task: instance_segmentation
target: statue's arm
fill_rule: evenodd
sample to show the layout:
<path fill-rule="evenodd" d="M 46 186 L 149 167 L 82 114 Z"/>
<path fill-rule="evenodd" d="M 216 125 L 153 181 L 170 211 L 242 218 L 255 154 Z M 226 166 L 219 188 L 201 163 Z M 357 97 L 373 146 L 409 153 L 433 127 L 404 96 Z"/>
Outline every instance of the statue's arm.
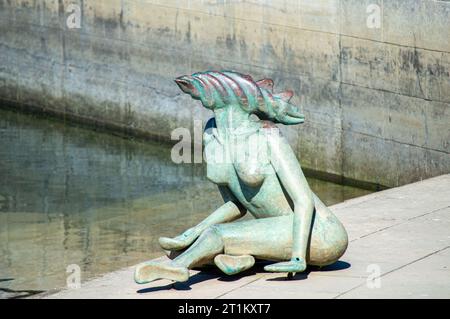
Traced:
<path fill-rule="evenodd" d="M 291 261 L 266 266 L 266 270 L 280 272 L 302 272 L 306 267 L 306 255 L 311 229 L 314 207 L 314 201 L 312 192 L 303 173 L 299 163 L 292 149 L 285 139 L 277 134 L 268 137 L 270 150 L 271 162 L 281 183 L 288 193 L 294 205 L 293 232 L 293 245 Z"/>
<path fill-rule="evenodd" d="M 201 234 L 205 230 L 210 226 L 233 221 L 245 215 L 246 211 L 245 207 L 237 201 L 226 186 L 219 186 L 219 190 L 225 202 L 223 205 L 218 208 L 201 222 L 193 227 L 190 228 L 178 236 L 174 238 L 160 237 L 159 242 L 162 248 L 168 250 L 179 250 L 185 248 L 194 242 Z"/>

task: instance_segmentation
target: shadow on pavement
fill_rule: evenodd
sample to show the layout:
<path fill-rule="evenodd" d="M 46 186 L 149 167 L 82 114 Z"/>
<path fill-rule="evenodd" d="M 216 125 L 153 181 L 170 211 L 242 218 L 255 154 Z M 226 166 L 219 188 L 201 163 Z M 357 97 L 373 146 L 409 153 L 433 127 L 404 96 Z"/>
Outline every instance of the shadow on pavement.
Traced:
<path fill-rule="evenodd" d="M 258 261 L 253 268 L 238 274 L 230 276 L 225 275 L 216 268 L 214 267 L 210 267 L 204 268 L 198 273 L 189 278 L 188 282 L 177 282 L 162 286 L 144 288 L 137 291 L 138 294 L 147 293 L 165 290 L 171 290 L 171 289 L 183 291 L 192 290 L 191 286 L 204 281 L 215 279 L 224 282 L 231 282 L 236 281 L 244 277 L 251 276 L 261 273 L 268 273 L 264 271 L 264 266 L 271 263 L 264 261 Z M 304 272 L 296 274 L 295 276 L 291 276 L 284 273 L 279 275 L 280 277 L 265 279 L 268 281 L 276 281 L 305 280 L 311 272 L 326 272 L 342 270 L 351 267 L 350 263 L 343 261 L 338 261 L 331 265 L 323 267 L 313 266 L 309 266 Z"/>

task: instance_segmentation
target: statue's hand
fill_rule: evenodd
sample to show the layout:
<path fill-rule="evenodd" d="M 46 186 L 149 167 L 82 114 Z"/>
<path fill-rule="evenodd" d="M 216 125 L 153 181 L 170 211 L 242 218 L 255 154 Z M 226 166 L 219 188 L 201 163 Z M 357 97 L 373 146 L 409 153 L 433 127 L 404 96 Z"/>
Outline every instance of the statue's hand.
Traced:
<path fill-rule="evenodd" d="M 303 272 L 306 268 L 306 263 L 304 259 L 302 258 L 294 258 L 289 261 L 285 262 L 281 262 L 265 266 L 264 270 L 271 272 L 293 272 L 291 273 Z"/>
<path fill-rule="evenodd" d="M 190 228 L 184 232 L 180 235 L 173 238 L 164 237 L 160 237 L 159 240 L 160 245 L 163 249 L 168 250 L 180 250 L 185 248 L 192 244 L 198 237 L 199 235 L 195 228 Z"/>

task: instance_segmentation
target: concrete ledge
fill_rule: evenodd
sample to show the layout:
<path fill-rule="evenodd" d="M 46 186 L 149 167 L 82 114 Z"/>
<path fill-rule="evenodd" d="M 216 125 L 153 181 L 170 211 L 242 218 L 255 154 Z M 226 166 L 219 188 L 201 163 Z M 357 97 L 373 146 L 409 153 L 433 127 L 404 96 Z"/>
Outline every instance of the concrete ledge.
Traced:
<path fill-rule="evenodd" d="M 173 284 L 165 279 L 146 285 L 136 285 L 133 280 L 133 267 L 117 271 L 82 284 L 81 290 L 64 290 L 56 293 L 38 296 L 38 298 L 218 298 L 412 298 L 450 298 L 450 174 L 434 178 L 350 200 L 333 206 L 332 209 L 344 223 L 348 231 L 350 243 L 346 253 L 340 261 L 334 265 L 321 269 L 309 269 L 303 274 L 299 274 L 292 280 L 286 280 L 285 274 L 276 274 L 264 273 L 260 266 L 241 275 L 228 277 L 217 270 L 193 271 L 194 274 L 188 282 Z"/>

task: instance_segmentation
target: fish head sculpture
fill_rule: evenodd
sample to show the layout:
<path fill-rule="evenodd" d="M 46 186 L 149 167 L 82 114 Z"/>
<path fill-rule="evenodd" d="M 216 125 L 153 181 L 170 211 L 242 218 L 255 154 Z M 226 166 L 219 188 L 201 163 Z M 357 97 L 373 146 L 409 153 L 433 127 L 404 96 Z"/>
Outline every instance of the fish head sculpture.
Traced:
<path fill-rule="evenodd" d="M 179 88 L 185 93 L 191 95 L 192 98 L 196 99 L 200 99 L 200 93 L 195 82 L 196 80 L 191 76 L 187 75 L 183 75 L 175 79 L 175 81 Z"/>

